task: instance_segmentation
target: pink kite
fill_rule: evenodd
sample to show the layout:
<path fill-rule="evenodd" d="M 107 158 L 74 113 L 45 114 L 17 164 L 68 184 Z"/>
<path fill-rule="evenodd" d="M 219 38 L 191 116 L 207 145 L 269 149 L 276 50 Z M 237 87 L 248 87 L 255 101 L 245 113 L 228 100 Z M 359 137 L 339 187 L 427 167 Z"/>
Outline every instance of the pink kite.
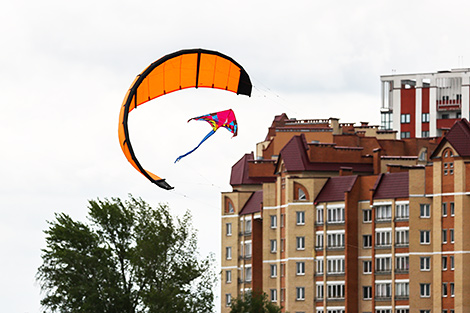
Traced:
<path fill-rule="evenodd" d="M 230 109 L 228 110 L 222 111 L 209 114 L 189 119 L 188 122 L 192 120 L 202 120 L 207 122 L 212 125 L 212 129 L 193 150 L 190 151 L 185 154 L 178 157 L 175 161 L 175 163 L 182 159 L 184 157 L 190 154 L 196 150 L 200 145 L 217 131 L 220 127 L 224 127 L 234 134 L 233 137 L 237 136 L 237 123 L 234 112 Z"/>

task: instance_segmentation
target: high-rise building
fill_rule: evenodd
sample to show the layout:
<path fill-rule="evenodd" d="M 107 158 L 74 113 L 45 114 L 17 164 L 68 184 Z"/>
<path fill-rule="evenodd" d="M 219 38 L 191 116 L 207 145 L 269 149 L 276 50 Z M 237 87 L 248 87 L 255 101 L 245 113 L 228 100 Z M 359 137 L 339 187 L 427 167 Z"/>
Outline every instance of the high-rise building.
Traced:
<path fill-rule="evenodd" d="M 336 119 L 322 120 L 294 120 L 282 115 L 276 117 L 265 141 L 258 144 L 257 155 L 250 153 L 243 156 L 232 168 L 231 180 L 232 192 L 222 192 L 222 252 L 221 312 L 229 312 L 230 299 L 241 296 L 247 289 L 266 292 L 271 300 L 290 313 L 329 313 L 362 312 L 386 313 L 433 312 L 459 313 L 470 312 L 470 298 L 465 296 L 470 289 L 470 226 L 463 222 L 470 217 L 470 124 L 464 119 L 459 121 L 441 138 L 412 138 L 397 140 L 386 138 L 391 134 L 364 123 L 356 128 L 350 124 L 340 124 Z"/>
<path fill-rule="evenodd" d="M 441 136 L 445 131 L 449 130 L 456 121 L 462 118 L 470 119 L 470 68 L 454 69 L 450 71 L 441 71 L 434 73 L 404 74 L 385 75 L 381 76 L 382 91 L 381 124 L 382 129 L 392 129 L 398 131 L 398 138 L 423 137 L 430 137 Z"/>

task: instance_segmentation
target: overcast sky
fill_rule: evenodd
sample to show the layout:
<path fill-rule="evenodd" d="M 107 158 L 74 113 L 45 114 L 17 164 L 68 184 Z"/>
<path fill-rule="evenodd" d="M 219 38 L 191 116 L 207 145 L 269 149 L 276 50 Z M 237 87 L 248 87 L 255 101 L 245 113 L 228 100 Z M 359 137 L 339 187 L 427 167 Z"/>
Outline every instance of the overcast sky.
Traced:
<path fill-rule="evenodd" d="M 141 197 L 152 205 L 162 202 L 168 203 L 176 215 L 190 210 L 198 229 L 202 256 L 214 251 L 220 264 L 220 191 L 230 191 L 229 180 L 231 166 L 265 137 L 274 116 L 284 112 L 297 119 L 338 117 L 341 122 L 380 121 L 380 74 L 430 72 L 470 66 L 470 42 L 468 38 L 470 3 L 466 1 L 257 1 L 121 1 L 98 1 L 19 0 L 4 2 L 0 10 L 0 79 L 1 101 L 0 122 L 2 151 L 0 166 L 0 312 L 40 312 L 40 292 L 35 276 L 45 244 L 43 231 L 56 212 L 65 212 L 77 219 L 85 219 L 88 199 L 111 197 L 126 198 L 128 193 Z M 169 53 L 186 48 L 204 48 L 219 51 L 232 57 L 243 66 L 250 76 L 255 87 L 251 98 L 214 90 L 187 90 L 168 95 L 141 106 L 130 115 L 130 130 L 135 151 L 144 167 L 165 178 L 176 188 L 171 192 L 158 188 L 133 169 L 120 150 L 117 133 L 119 109 L 125 94 L 136 75 L 152 62 Z M 174 158 L 193 148 L 211 128 L 204 122 L 185 123 L 189 118 L 229 108 L 234 109 L 239 125 L 239 136 L 232 139 L 229 132 L 221 129 L 192 155 L 173 165 Z"/>

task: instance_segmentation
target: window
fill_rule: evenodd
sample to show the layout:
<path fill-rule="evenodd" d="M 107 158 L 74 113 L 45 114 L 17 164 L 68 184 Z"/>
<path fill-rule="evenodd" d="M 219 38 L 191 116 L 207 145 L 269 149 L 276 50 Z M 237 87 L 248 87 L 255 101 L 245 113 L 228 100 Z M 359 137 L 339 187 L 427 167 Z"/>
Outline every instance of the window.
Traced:
<path fill-rule="evenodd" d="M 305 237 L 301 236 L 302 237 L 296 237 L 296 244 L 297 250 L 305 250 Z"/>
<path fill-rule="evenodd" d="M 372 246 L 372 236 L 370 235 L 363 235 L 363 248 L 371 248 Z"/>
<path fill-rule="evenodd" d="M 420 137 L 425 138 L 430 137 L 430 132 L 428 131 L 422 131 L 422 136 Z"/>
<path fill-rule="evenodd" d="M 322 258 L 320 259 L 315 259 L 316 270 L 316 274 L 323 274 L 323 272 L 324 262 Z"/>
<path fill-rule="evenodd" d="M 277 240 L 275 239 L 271 240 L 270 241 L 270 249 L 271 253 L 276 253 L 277 251 Z"/>
<path fill-rule="evenodd" d="M 234 209 L 232 203 L 230 202 L 228 202 L 228 213 L 234 213 Z"/>
<path fill-rule="evenodd" d="M 344 223 L 344 207 L 329 207 L 331 208 L 327 208 L 327 222 L 330 223 Z"/>
<path fill-rule="evenodd" d="M 376 259 L 376 272 L 391 272 L 392 263 L 391 261 L 391 257 L 381 257 L 377 256 Z"/>
<path fill-rule="evenodd" d="M 271 301 L 273 302 L 277 302 L 277 289 L 271 289 L 270 291 L 271 297 Z"/>
<path fill-rule="evenodd" d="M 246 258 L 250 258 L 252 254 L 252 246 L 251 242 L 245 242 L 245 256 Z"/>
<path fill-rule="evenodd" d="M 226 236 L 231 236 L 232 234 L 232 223 L 226 223 Z"/>
<path fill-rule="evenodd" d="M 344 248 L 344 232 L 340 232 L 342 233 L 327 233 L 327 247 L 330 248 Z"/>
<path fill-rule="evenodd" d="M 409 256 L 397 256 L 396 259 L 396 271 L 400 272 L 409 271 Z"/>
<path fill-rule="evenodd" d="M 322 206 L 321 207 L 317 207 L 316 210 L 316 223 L 319 224 L 323 224 L 324 222 L 324 216 L 323 218 L 324 210 Z"/>
<path fill-rule="evenodd" d="M 284 302 L 285 300 L 285 288 L 281 288 L 280 295 L 281 295 L 280 299 L 281 297 L 281 302 Z"/>
<path fill-rule="evenodd" d="M 430 257 L 420 257 L 420 270 L 423 271 L 430 271 L 430 261 L 431 261 Z"/>
<path fill-rule="evenodd" d="M 396 296 L 396 297 L 401 298 L 408 298 L 409 296 L 409 282 L 397 282 L 395 286 L 396 288 L 396 292 L 395 290 Z"/>
<path fill-rule="evenodd" d="M 296 262 L 296 275 L 305 275 L 305 262 Z"/>
<path fill-rule="evenodd" d="M 445 218 L 447 215 L 447 203 L 443 202 L 445 203 L 442 203 L 442 214 Z"/>
<path fill-rule="evenodd" d="M 368 223 L 372 222 L 372 210 L 370 209 L 364 209 L 363 212 L 363 221 L 364 223 Z"/>
<path fill-rule="evenodd" d="M 392 313 L 391 310 L 392 309 L 377 309 L 376 308 L 375 313 Z"/>
<path fill-rule="evenodd" d="M 420 217 L 423 218 L 430 218 L 430 204 L 420 204 Z"/>
<path fill-rule="evenodd" d="M 420 296 L 423 297 L 430 297 L 430 292 L 431 294 L 430 288 L 430 284 L 428 283 L 421 283 L 420 286 Z"/>
<path fill-rule="evenodd" d="M 400 204 L 396 206 L 396 218 L 399 219 L 409 219 L 409 204 Z"/>
<path fill-rule="evenodd" d="M 227 294 L 225 295 L 226 301 L 226 306 L 230 306 L 231 302 L 231 294 Z"/>
<path fill-rule="evenodd" d="M 297 211 L 296 213 L 296 217 L 297 225 L 305 225 L 305 211 Z"/>
<path fill-rule="evenodd" d="M 391 215 L 392 209 L 391 205 L 381 205 L 375 207 L 376 211 L 376 220 L 379 221 L 390 221 L 391 219 Z"/>
<path fill-rule="evenodd" d="M 344 283 L 333 283 L 335 284 L 331 284 L 327 285 L 327 295 L 328 299 L 344 299 L 345 290 L 345 286 Z"/>
<path fill-rule="evenodd" d="M 455 295 L 454 283 L 452 281 L 450 284 L 450 293 L 451 297 L 454 297 Z"/>
<path fill-rule="evenodd" d="M 280 266 L 280 273 L 281 277 L 284 277 L 285 275 L 285 263 L 281 263 Z"/>
<path fill-rule="evenodd" d="M 418 312 L 423 313 L 431 313 L 431 310 L 421 310 Z"/>
<path fill-rule="evenodd" d="M 246 267 L 245 270 L 245 281 L 247 282 L 251 282 L 252 278 L 252 268 L 250 267 Z"/>
<path fill-rule="evenodd" d="M 410 138 L 410 132 L 406 132 L 405 130 L 405 132 L 401 132 L 400 135 L 402 139 L 406 138 Z"/>
<path fill-rule="evenodd" d="M 250 234 L 252 231 L 252 225 L 251 220 L 246 220 L 245 223 L 245 234 Z"/>
<path fill-rule="evenodd" d="M 448 258 L 450 258 L 450 269 L 453 270 L 454 270 L 454 256 L 452 255 Z"/>
<path fill-rule="evenodd" d="M 285 224 L 285 214 L 281 214 L 280 219 L 281 217 L 281 222 L 280 220 L 281 224 L 281 228 L 283 228 Z"/>
<path fill-rule="evenodd" d="M 226 247 L 226 259 L 228 260 L 232 259 L 232 247 Z"/>
<path fill-rule="evenodd" d="M 376 283 L 376 297 L 380 299 L 381 298 L 391 298 L 392 289 L 391 287 L 391 283 L 385 282 L 383 283 Z"/>
<path fill-rule="evenodd" d="M 448 293 L 446 292 L 448 291 L 447 288 L 447 283 L 442 283 L 442 297 L 447 297 Z"/>
<path fill-rule="evenodd" d="M 345 259 L 343 258 L 336 258 L 332 259 L 327 259 L 327 273 L 330 274 L 343 274 L 345 271 L 345 262 L 344 264 Z"/>
<path fill-rule="evenodd" d="M 405 246 L 409 245 L 409 230 L 407 229 L 397 229 L 396 232 L 396 245 L 399 246 Z"/>
<path fill-rule="evenodd" d="M 450 202 L 450 212 L 451 216 L 455 216 L 455 206 L 454 202 Z"/>
<path fill-rule="evenodd" d="M 396 313 L 409 313 L 409 309 L 396 309 Z"/>
<path fill-rule="evenodd" d="M 442 270 L 447 270 L 447 256 L 442 256 Z"/>
<path fill-rule="evenodd" d="M 445 244 L 447 243 L 447 229 L 443 229 L 442 232 L 442 243 Z"/>
<path fill-rule="evenodd" d="M 363 300 L 371 300 L 372 298 L 372 287 L 370 286 L 363 286 Z"/>
<path fill-rule="evenodd" d="M 316 249 L 323 249 L 323 246 L 324 236 L 322 231 L 318 233 L 316 233 Z"/>
<path fill-rule="evenodd" d="M 387 230 L 388 231 L 379 230 L 381 229 L 376 229 L 376 242 L 375 242 L 377 247 L 387 247 L 391 245 L 391 231 Z"/>
<path fill-rule="evenodd" d="M 317 283 L 316 286 L 316 299 L 323 299 L 324 297 L 324 287 L 323 283 Z"/>
<path fill-rule="evenodd" d="M 271 275 L 269 276 L 273 277 L 277 277 L 277 265 L 273 264 L 271 264 L 270 267 L 270 271 Z"/>
<path fill-rule="evenodd" d="M 270 225 L 271 225 L 270 227 L 274 229 L 275 228 L 277 228 L 277 215 L 270 215 Z"/>
<path fill-rule="evenodd" d="M 454 229 L 450 229 L 449 231 L 450 241 L 452 243 L 454 243 Z"/>
<path fill-rule="evenodd" d="M 423 244 L 430 244 L 430 231 L 426 230 L 424 231 L 420 231 L 420 243 Z"/>
<path fill-rule="evenodd" d="M 403 124 L 410 123 L 410 114 L 401 114 L 401 123 Z"/>
<path fill-rule="evenodd" d="M 430 121 L 430 113 L 422 113 L 422 122 L 425 123 L 429 123 Z"/>
<path fill-rule="evenodd" d="M 392 128 L 392 113 L 390 112 L 381 112 L 381 129 L 387 130 L 391 130 Z"/>
<path fill-rule="evenodd" d="M 300 188 L 298 190 L 298 200 L 306 200 L 306 195 L 304 191 Z"/>
<path fill-rule="evenodd" d="M 372 261 L 363 261 L 363 274 L 371 274 L 372 272 Z"/>
<path fill-rule="evenodd" d="M 305 287 L 296 287 L 296 300 L 301 301 L 305 300 Z"/>
<path fill-rule="evenodd" d="M 231 283 L 232 281 L 232 272 L 231 270 L 227 270 L 226 273 L 226 283 Z"/>

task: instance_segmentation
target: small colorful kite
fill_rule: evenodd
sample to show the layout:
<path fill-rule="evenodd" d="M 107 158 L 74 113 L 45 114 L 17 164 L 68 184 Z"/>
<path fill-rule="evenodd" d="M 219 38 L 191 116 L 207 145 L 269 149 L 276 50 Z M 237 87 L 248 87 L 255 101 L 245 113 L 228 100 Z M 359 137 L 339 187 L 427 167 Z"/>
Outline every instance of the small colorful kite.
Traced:
<path fill-rule="evenodd" d="M 209 114 L 189 119 L 188 122 L 192 120 L 202 120 L 207 122 L 212 125 L 212 129 L 202 140 L 195 148 L 185 154 L 178 157 L 175 161 L 175 163 L 179 161 L 184 157 L 190 154 L 196 150 L 200 145 L 217 131 L 220 127 L 224 127 L 234 134 L 232 137 L 237 136 L 237 123 L 234 112 L 230 109 L 228 110 L 222 111 Z"/>

